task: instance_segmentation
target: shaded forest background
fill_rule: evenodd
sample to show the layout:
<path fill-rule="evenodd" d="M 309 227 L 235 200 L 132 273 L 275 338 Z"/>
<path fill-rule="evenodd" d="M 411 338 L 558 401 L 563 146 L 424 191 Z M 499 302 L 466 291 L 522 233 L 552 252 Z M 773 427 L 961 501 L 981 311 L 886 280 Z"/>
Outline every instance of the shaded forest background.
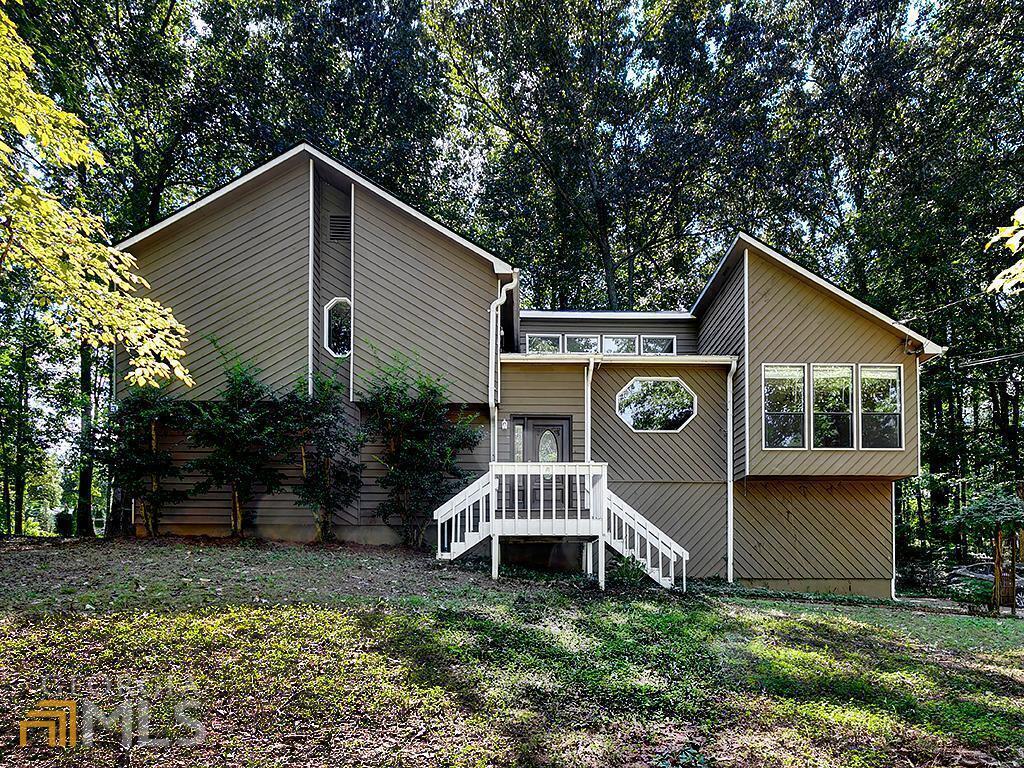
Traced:
<path fill-rule="evenodd" d="M 309 140 L 524 270 L 525 302 L 544 308 L 672 309 L 689 306 L 737 228 L 751 232 L 871 304 L 951 349 L 923 367 L 923 478 L 899 485 L 899 548 L 963 559 L 972 543 L 952 521 L 972 495 L 1021 478 L 1020 397 L 1024 323 L 1019 300 L 984 293 L 985 285 L 1014 258 L 1003 249 L 983 250 L 988 237 L 1024 200 L 1024 16 L 1018 3 L 997 1 L 769 0 L 754 2 L 635 0 L 303 0 L 29 0 L 8 8 L 37 57 L 40 88 L 82 119 L 108 163 L 102 172 L 49 180 L 67 198 L 103 215 L 115 242 L 300 141 Z M 91 469 L 93 417 L 101 415 L 109 367 L 103 356 L 61 346 L 40 330 L 29 291 L 9 279 L 0 283 L 1 399 L 5 512 L 75 505 L 80 485 L 98 509 L 106 504 L 102 469 Z"/>

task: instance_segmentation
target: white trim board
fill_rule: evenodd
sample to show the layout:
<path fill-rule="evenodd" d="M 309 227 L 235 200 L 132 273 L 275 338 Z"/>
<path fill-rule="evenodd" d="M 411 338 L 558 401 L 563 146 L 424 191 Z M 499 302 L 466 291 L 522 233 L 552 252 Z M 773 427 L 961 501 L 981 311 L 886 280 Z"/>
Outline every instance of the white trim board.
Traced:
<path fill-rule="evenodd" d="M 686 311 L 612 311 L 596 310 L 592 311 L 554 310 L 520 310 L 520 317 L 527 319 L 592 319 L 603 320 L 607 319 L 616 320 L 668 320 L 693 319 L 693 315 Z"/>
<path fill-rule="evenodd" d="M 924 353 L 928 355 L 943 355 L 948 348 L 939 345 L 858 299 L 793 261 L 759 240 L 741 231 L 735 238 L 691 309 L 691 314 L 698 314 L 700 306 L 722 271 L 730 261 L 730 257 L 739 245 L 751 246 L 780 265 L 875 320 L 881 322 L 900 334 L 922 344 Z"/>
<path fill-rule="evenodd" d="M 114 245 L 119 249 L 126 249 L 157 233 L 282 164 L 303 153 L 335 170 L 441 234 L 490 262 L 496 274 L 511 274 L 512 266 L 404 202 L 359 174 L 307 143 L 302 143 L 183 208 L 159 222 Z"/>
<path fill-rule="evenodd" d="M 500 358 L 502 362 L 509 363 L 568 364 L 589 365 L 591 359 L 602 365 L 618 364 L 647 365 L 731 365 L 736 361 L 736 357 L 715 355 L 667 355 L 645 356 L 611 355 L 560 354 L 526 353 L 503 353 Z"/>

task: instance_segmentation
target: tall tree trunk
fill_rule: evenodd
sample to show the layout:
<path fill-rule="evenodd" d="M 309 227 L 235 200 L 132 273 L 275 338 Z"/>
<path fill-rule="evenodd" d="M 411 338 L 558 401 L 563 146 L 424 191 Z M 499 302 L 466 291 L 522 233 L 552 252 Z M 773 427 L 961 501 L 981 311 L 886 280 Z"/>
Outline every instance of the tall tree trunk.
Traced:
<path fill-rule="evenodd" d="M 993 576 L 994 580 L 993 589 L 993 601 L 997 615 L 1001 612 L 1002 596 L 1002 555 L 1003 543 L 1002 527 L 997 524 L 994 539 Z"/>
<path fill-rule="evenodd" d="M 1012 616 L 1016 617 L 1017 613 L 1016 597 L 1017 591 L 1017 575 L 1016 571 L 1018 531 L 1016 527 L 1011 531 L 1011 538 L 1010 555 L 1011 561 L 1010 566 L 1011 594 L 1010 603 Z"/>
<path fill-rule="evenodd" d="M 233 482 L 231 487 L 232 499 L 232 508 L 231 531 L 231 535 L 235 537 L 242 538 L 243 534 L 243 525 L 241 505 L 236 485 Z"/>
<path fill-rule="evenodd" d="M 92 514 L 93 475 L 94 471 L 92 367 L 92 348 L 83 342 L 80 347 L 80 452 L 76 522 L 76 534 L 81 537 L 95 537 Z"/>
<path fill-rule="evenodd" d="M 24 505 L 25 487 L 26 483 L 25 478 L 25 466 L 16 467 L 16 472 L 14 480 L 14 531 L 15 535 L 22 535 L 24 532 Z"/>
<path fill-rule="evenodd" d="M 3 490 L 4 528 L 4 533 L 8 534 L 12 534 L 12 518 L 10 478 L 6 466 L 3 472 L 3 481 L 2 479 Z"/>

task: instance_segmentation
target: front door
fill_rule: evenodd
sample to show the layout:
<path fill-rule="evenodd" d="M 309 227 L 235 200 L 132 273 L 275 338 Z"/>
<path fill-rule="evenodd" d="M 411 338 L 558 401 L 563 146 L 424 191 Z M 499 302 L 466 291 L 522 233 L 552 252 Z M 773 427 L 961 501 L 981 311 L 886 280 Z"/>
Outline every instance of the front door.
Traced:
<path fill-rule="evenodd" d="M 559 417 L 521 417 L 514 420 L 512 455 L 515 462 L 565 462 L 571 460 L 571 423 L 569 418 Z"/>

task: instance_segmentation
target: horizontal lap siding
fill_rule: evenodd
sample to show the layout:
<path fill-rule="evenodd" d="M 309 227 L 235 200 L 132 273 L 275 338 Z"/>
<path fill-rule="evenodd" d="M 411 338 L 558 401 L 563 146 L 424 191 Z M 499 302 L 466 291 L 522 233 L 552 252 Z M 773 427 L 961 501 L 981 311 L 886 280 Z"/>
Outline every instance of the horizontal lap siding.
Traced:
<path fill-rule="evenodd" d="M 834 580 L 856 579 L 891 579 L 892 572 L 892 483 L 888 481 L 846 480 L 808 480 L 804 481 L 749 480 L 736 484 L 734 496 L 735 522 L 735 575 L 742 579 Z"/>
<path fill-rule="evenodd" d="M 609 488 L 690 552 L 688 574 L 693 577 L 724 576 L 727 544 L 726 427 L 726 368 L 706 366 L 632 366 L 606 365 L 597 369 L 593 383 L 592 405 L 593 423 L 592 431 L 593 459 L 609 463 Z M 615 413 L 616 394 L 635 377 L 676 377 L 681 378 L 697 396 L 696 416 L 678 433 L 635 433 Z"/>
<path fill-rule="evenodd" d="M 745 399 L 745 374 L 744 357 L 746 317 L 745 312 L 744 280 L 745 268 L 742 259 L 726 278 L 722 288 L 709 307 L 701 316 L 698 340 L 698 350 L 700 354 L 737 356 L 737 365 L 733 380 L 734 402 L 734 471 L 737 477 L 742 476 L 745 470 L 745 432 L 746 416 L 744 407 Z"/>
<path fill-rule="evenodd" d="M 360 511 L 358 524 L 371 525 L 383 523 L 377 514 L 377 508 L 387 495 L 387 490 L 378 485 L 378 480 L 385 474 L 383 465 L 379 459 L 382 447 L 379 442 L 369 442 L 362 449 L 361 460 L 364 465 L 362 490 L 360 496 Z M 457 462 L 469 475 L 471 480 L 475 480 L 488 471 L 490 458 L 490 434 L 486 413 L 481 412 L 474 414 L 474 426 L 481 431 L 481 440 L 473 450 L 457 457 Z M 432 515 L 433 509 L 424 509 L 422 513 L 426 516 Z"/>
<path fill-rule="evenodd" d="M 290 488 L 301 481 L 301 469 L 294 457 L 283 457 L 274 465 L 284 474 L 286 491 L 278 494 L 258 493 L 246 509 L 255 512 L 256 533 L 267 538 L 298 540 L 311 540 L 314 534 L 313 512 L 295 503 L 297 498 Z M 184 501 L 166 506 L 161 517 L 161 531 L 174 534 L 224 536 L 230 532 L 230 489 L 226 487 L 191 496 Z M 196 483 L 206 479 L 200 473 L 183 469 L 187 463 L 207 454 L 208 450 L 193 446 L 181 432 L 171 432 L 160 435 L 161 448 L 171 453 L 174 468 L 182 473 L 180 477 L 169 480 L 164 484 L 168 489 L 191 492 Z M 141 511 L 137 511 L 136 522 L 142 524 Z"/>
<path fill-rule="evenodd" d="M 895 477 L 916 475 L 918 471 L 918 395 L 916 357 L 904 353 L 903 339 L 873 320 L 869 320 L 825 292 L 752 251 L 749 262 L 750 277 L 750 475 Z M 766 451 L 762 449 L 762 363 L 875 363 L 898 364 L 903 367 L 905 449 L 898 451 Z"/>
<path fill-rule="evenodd" d="M 503 363 L 501 367 L 501 400 L 499 408 L 499 425 L 501 420 L 509 420 L 508 429 L 498 429 L 498 458 L 503 461 L 511 461 L 512 418 L 518 416 L 563 416 L 571 418 L 571 453 L 574 461 L 583 461 L 585 457 L 585 365 L 569 365 L 515 364 Z"/>
<path fill-rule="evenodd" d="M 423 370 L 448 382 L 452 402 L 487 403 L 488 352 L 488 307 L 497 295 L 497 278 L 490 263 L 369 192 L 357 189 L 355 199 L 355 254 L 354 319 L 356 388 L 360 388 L 361 377 L 371 373 L 378 361 L 388 362 L 396 351 L 415 359 Z"/>
<path fill-rule="evenodd" d="M 614 320 L 559 318 L 520 318 L 520 346 L 522 351 L 526 352 L 526 334 L 552 333 L 585 335 L 604 334 L 641 335 L 676 335 L 676 354 L 693 354 L 697 352 L 697 321 L 693 319 L 640 320 L 618 319 Z"/>
<path fill-rule="evenodd" d="M 289 388 L 307 372 L 308 292 L 309 160 L 299 158 L 271 171 L 131 249 L 139 261 L 139 271 L 153 287 L 140 293 L 168 306 L 189 331 L 185 362 L 197 384 L 188 390 L 176 385 L 172 389 L 194 400 L 213 397 L 223 381 L 224 359 L 208 338 L 213 336 L 226 352 L 259 365 L 263 380 L 275 389 Z M 128 369 L 123 349 L 119 354 L 119 369 L 122 374 Z"/>

